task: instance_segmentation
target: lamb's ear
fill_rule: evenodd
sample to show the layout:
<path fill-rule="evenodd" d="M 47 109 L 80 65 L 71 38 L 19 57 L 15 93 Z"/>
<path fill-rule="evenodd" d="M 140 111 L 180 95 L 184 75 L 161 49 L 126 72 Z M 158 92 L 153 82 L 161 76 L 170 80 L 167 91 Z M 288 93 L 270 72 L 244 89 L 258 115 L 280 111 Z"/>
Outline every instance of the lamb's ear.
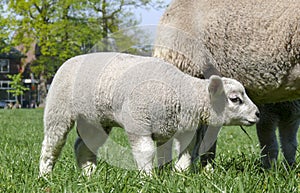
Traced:
<path fill-rule="evenodd" d="M 224 110 L 226 102 L 226 97 L 224 89 L 224 87 L 222 79 L 218 76 L 213 75 L 213 76 L 210 77 L 209 82 L 209 86 L 208 86 L 210 97 L 210 101 L 213 108 L 217 113 L 222 113 Z"/>
<path fill-rule="evenodd" d="M 221 77 L 214 75 L 212 75 L 209 80 L 209 91 L 211 96 L 215 95 L 219 95 L 223 93 L 224 91 L 223 81 L 222 81 Z"/>

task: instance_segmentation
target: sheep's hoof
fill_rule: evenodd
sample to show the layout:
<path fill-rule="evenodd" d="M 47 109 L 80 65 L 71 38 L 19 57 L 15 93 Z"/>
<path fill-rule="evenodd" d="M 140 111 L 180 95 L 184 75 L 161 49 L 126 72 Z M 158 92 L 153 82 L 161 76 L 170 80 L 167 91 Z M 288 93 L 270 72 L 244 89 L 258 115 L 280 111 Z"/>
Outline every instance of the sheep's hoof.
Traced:
<path fill-rule="evenodd" d="M 209 163 L 203 168 L 204 170 L 204 172 L 209 173 L 213 173 L 214 171 L 213 165 L 210 163 Z"/>

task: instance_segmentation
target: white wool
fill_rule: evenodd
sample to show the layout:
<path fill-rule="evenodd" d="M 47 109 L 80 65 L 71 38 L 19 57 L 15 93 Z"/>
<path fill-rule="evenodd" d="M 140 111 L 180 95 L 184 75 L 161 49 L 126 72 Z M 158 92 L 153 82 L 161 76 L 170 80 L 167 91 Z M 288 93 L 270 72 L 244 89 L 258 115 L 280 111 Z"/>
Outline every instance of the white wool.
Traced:
<path fill-rule="evenodd" d="M 104 143 L 111 128 L 115 126 L 123 127 L 129 138 L 133 153 L 139 169 L 144 170 L 147 174 L 152 168 L 152 159 L 154 155 L 153 139 L 159 142 L 170 139 L 174 136 L 182 135 L 186 132 L 195 131 L 199 123 L 217 126 L 226 125 L 254 124 L 258 119 L 257 115 L 258 109 L 246 94 L 243 86 L 237 81 L 232 79 L 213 76 L 208 80 L 201 80 L 185 74 L 172 65 L 156 58 L 150 57 L 143 57 L 117 53 L 96 53 L 74 57 L 64 63 L 55 76 L 47 97 L 47 101 L 44 116 L 44 126 L 45 132 L 40 163 L 40 174 L 50 173 L 65 142 L 68 133 L 73 123 L 77 122 L 78 134 L 88 140 L 84 142 L 78 140 L 75 145 L 78 165 L 88 168 L 87 174 L 94 166 L 96 161 L 94 155 L 96 150 Z M 231 99 L 238 97 L 243 103 L 232 102 Z"/>
<path fill-rule="evenodd" d="M 154 52 L 153 56 L 161 58 L 173 64 L 183 71 L 193 76 L 202 78 L 208 73 L 207 69 L 214 69 L 220 72 L 222 76 L 233 78 L 241 82 L 245 87 L 250 97 L 256 104 L 263 103 L 277 102 L 298 99 L 300 98 L 300 21 L 300 0 L 270 0 L 266 1 L 248 0 L 173 0 L 165 12 L 161 19 L 157 33 Z"/>

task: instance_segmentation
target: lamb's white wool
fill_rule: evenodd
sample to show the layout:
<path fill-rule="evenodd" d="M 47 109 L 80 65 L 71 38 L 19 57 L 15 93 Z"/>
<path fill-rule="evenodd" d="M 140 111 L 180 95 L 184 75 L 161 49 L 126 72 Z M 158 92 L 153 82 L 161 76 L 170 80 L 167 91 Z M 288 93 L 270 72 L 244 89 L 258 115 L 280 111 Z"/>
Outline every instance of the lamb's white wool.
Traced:
<path fill-rule="evenodd" d="M 40 175 L 51 172 L 65 142 L 68 132 L 75 121 L 79 136 L 84 137 L 84 141 L 79 137 L 75 144 L 75 149 L 78 165 L 85 168 L 88 175 L 96 163 L 96 151 L 105 141 L 109 132 L 113 126 L 120 126 L 124 128 L 130 142 L 135 160 L 139 169 L 149 173 L 153 167 L 152 162 L 154 155 L 154 139 L 159 143 L 165 142 L 173 136 L 179 141 L 180 145 L 185 144 L 185 133 L 194 132 L 199 123 L 208 124 L 216 126 L 227 125 L 251 125 L 258 121 L 258 109 L 247 96 L 243 87 L 240 83 L 232 79 L 213 76 L 208 80 L 201 80 L 185 74 L 172 65 L 156 58 L 135 56 L 126 54 L 114 53 L 96 53 L 74 57 L 64 63 L 55 76 L 48 94 L 44 117 L 45 132 L 40 161 Z"/>

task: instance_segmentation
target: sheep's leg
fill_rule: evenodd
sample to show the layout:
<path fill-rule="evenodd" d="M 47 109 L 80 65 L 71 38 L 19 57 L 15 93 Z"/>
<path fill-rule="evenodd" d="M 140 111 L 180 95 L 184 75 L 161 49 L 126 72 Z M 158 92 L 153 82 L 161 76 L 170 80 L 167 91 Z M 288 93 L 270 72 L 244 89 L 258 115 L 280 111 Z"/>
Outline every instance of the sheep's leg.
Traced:
<path fill-rule="evenodd" d="M 209 164 L 213 164 L 213 162 L 215 158 L 216 153 L 217 139 L 213 144 L 211 148 L 208 151 L 201 155 L 201 163 L 202 167 L 206 167 Z"/>
<path fill-rule="evenodd" d="M 108 137 L 108 134 L 111 129 L 112 128 L 106 129 L 104 130 L 101 126 L 101 125 L 96 126 L 88 122 L 81 119 L 80 118 L 77 122 L 77 129 L 79 137 L 77 139 L 74 145 L 75 157 L 76 157 L 77 165 L 83 170 L 83 174 L 87 176 L 90 176 L 95 170 L 97 162 L 97 154 L 99 147 L 100 147 L 104 144 Z"/>
<path fill-rule="evenodd" d="M 192 158 L 191 154 L 193 146 L 189 144 L 193 144 L 193 141 L 196 133 L 194 132 L 196 131 L 189 131 L 179 134 L 177 134 L 176 138 L 174 141 L 175 150 L 178 152 L 179 156 L 179 157 L 176 163 L 175 164 L 175 169 L 179 171 L 183 171 L 188 169 L 189 166 L 190 168 L 192 161 L 191 163 Z"/>
<path fill-rule="evenodd" d="M 80 137 L 78 137 L 75 142 L 74 146 L 74 150 L 77 164 L 83 171 L 83 174 L 87 176 L 90 176 L 94 171 L 96 167 L 97 161 L 96 156 L 86 145 Z"/>
<path fill-rule="evenodd" d="M 261 160 L 264 168 L 270 168 L 272 163 L 276 163 L 276 162 L 278 155 L 278 144 L 276 136 L 276 130 L 277 122 L 266 117 L 264 113 L 260 113 L 262 114 L 260 121 L 259 121 L 256 126 L 258 138 L 260 143 L 261 151 Z"/>
<path fill-rule="evenodd" d="M 56 113 L 49 113 L 49 109 L 48 108 L 48 112 L 46 108 L 45 112 L 44 123 L 44 139 L 42 143 L 42 148 L 41 152 L 39 169 L 40 171 L 40 176 L 43 176 L 47 174 L 52 172 L 54 166 L 61 152 L 62 148 L 65 144 L 67 136 L 72 127 L 72 122 L 70 116 L 69 117 L 67 113 L 62 114 Z"/>
<path fill-rule="evenodd" d="M 287 121 L 288 120 L 280 121 L 279 124 L 279 132 L 281 144 L 281 146 L 286 162 L 291 166 L 293 166 L 295 162 L 295 158 L 297 147 L 297 132 L 299 127 L 300 119 L 299 120 L 295 120 Z"/>
<path fill-rule="evenodd" d="M 205 126 L 206 130 L 203 136 L 202 135 L 202 140 L 199 148 L 198 153 L 201 157 L 201 161 L 202 165 L 206 171 L 211 172 L 213 171 L 213 167 L 212 163 L 215 156 L 216 147 L 217 139 L 219 133 L 221 129 L 221 126 L 212 126 L 210 125 L 206 127 Z"/>
<path fill-rule="evenodd" d="M 130 133 L 129 135 L 128 133 L 128 138 L 131 145 L 133 155 L 136 162 L 139 170 L 144 171 L 147 175 L 151 175 L 151 172 L 153 168 L 153 161 L 155 154 L 155 145 L 151 135 L 148 135 L 142 136 Z"/>
<path fill-rule="evenodd" d="M 172 148 L 173 140 L 171 139 L 166 142 L 157 142 L 157 162 L 159 167 L 161 167 L 168 163 L 172 160 Z"/>
<path fill-rule="evenodd" d="M 199 159 L 199 149 L 202 141 L 204 137 L 208 127 L 208 125 L 200 125 L 197 130 L 196 137 L 196 142 L 195 147 L 192 154 L 192 163 L 197 162 L 195 161 Z M 212 163 L 215 157 L 216 151 L 217 138 L 209 150 L 201 155 L 200 154 L 201 163 L 202 167 L 204 167 L 208 164 Z"/>

